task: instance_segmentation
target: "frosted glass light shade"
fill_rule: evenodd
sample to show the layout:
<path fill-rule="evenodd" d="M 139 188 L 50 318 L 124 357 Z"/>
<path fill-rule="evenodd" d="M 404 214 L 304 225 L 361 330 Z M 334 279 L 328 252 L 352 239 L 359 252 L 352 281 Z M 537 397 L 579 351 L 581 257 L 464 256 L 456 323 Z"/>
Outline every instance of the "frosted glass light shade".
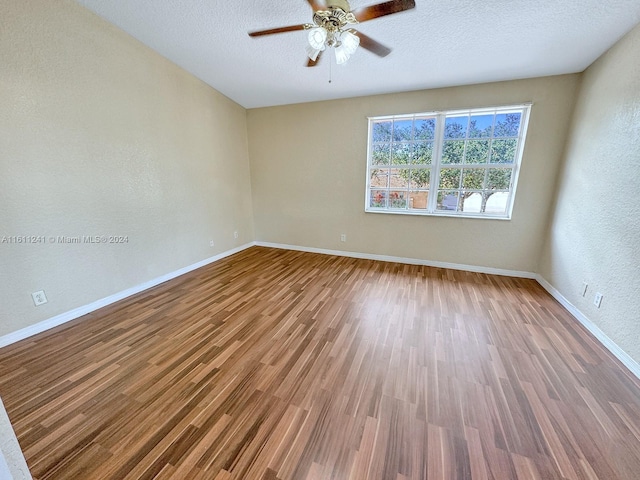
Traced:
<path fill-rule="evenodd" d="M 342 46 L 338 47 L 336 47 L 335 50 L 336 63 L 340 65 L 346 63 L 350 57 L 350 56 Z"/>
<path fill-rule="evenodd" d="M 352 55 L 356 51 L 358 47 L 360 42 L 360 38 L 352 33 L 348 31 L 344 31 L 341 36 L 340 39 L 342 46 L 349 55 Z"/>
<path fill-rule="evenodd" d="M 305 48 L 308 56 L 311 60 L 315 62 L 321 50 L 313 48 L 312 46 L 307 44 Z"/>
<path fill-rule="evenodd" d="M 309 31 L 308 38 L 309 45 L 316 50 L 324 50 L 327 37 L 327 31 L 323 28 L 317 27 L 313 28 Z"/>
<path fill-rule="evenodd" d="M 341 33 L 339 40 L 341 44 L 335 48 L 336 64 L 344 64 L 357 49 L 360 42 L 360 38 L 348 31 L 345 31 Z"/>

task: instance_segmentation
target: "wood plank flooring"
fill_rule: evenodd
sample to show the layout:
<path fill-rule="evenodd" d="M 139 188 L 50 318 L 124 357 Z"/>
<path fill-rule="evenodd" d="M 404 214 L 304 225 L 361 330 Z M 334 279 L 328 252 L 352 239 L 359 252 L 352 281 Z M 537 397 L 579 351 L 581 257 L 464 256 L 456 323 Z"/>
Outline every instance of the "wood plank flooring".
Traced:
<path fill-rule="evenodd" d="M 254 247 L 56 329 L 0 350 L 0 392 L 33 475 L 37 479 L 356 479 L 640 479 L 640 384 L 534 281 L 439 269 Z"/>

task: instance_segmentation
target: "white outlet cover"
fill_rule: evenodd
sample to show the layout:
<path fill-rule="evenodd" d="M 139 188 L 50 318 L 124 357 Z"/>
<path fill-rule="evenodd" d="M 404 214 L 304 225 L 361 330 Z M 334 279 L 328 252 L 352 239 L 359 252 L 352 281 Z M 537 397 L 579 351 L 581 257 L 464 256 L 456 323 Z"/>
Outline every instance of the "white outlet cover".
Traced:
<path fill-rule="evenodd" d="M 47 303 L 48 301 L 46 297 L 45 292 L 43 290 L 32 293 L 32 296 L 35 306 L 38 306 Z"/>
<path fill-rule="evenodd" d="M 603 296 L 602 294 L 598 292 L 595 295 L 593 304 L 598 308 L 600 308 Z"/>

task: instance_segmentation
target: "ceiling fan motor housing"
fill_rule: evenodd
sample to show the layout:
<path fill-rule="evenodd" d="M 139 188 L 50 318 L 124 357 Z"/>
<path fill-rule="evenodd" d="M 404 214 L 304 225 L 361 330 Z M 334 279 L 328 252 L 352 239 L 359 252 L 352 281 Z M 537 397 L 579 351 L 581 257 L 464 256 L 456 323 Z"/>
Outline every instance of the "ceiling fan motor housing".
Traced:
<path fill-rule="evenodd" d="M 338 8 L 344 11 L 345 12 L 350 12 L 351 10 L 349 3 L 345 0 L 327 0 L 326 3 L 327 4 L 329 8 Z"/>
<path fill-rule="evenodd" d="M 358 23 L 350 9 L 349 4 L 344 0 L 330 0 L 327 2 L 328 8 L 327 10 L 319 10 L 314 13 L 313 20 L 316 25 L 323 28 L 330 33 L 334 33 L 342 31 L 348 24 L 353 24 Z"/>

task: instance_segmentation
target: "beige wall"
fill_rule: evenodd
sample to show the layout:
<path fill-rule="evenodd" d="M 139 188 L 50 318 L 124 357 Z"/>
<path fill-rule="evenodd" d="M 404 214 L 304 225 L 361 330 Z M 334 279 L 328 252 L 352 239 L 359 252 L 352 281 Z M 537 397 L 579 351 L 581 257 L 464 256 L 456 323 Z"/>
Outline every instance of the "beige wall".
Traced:
<path fill-rule="evenodd" d="M 558 187 L 557 199 L 540 264 L 540 274 L 636 361 L 640 362 L 640 265 L 640 198 L 638 186 L 640 181 L 640 27 L 639 25 L 585 72 L 567 145 L 565 165 Z M 597 309 L 592 303 L 596 291 L 604 295 L 601 308 Z M 580 291 L 583 280 L 590 284 L 586 297 L 582 297 Z"/>
<path fill-rule="evenodd" d="M 79 235 L 128 235 L 129 243 L 121 245 L 0 245 L 0 336 L 145 282 L 253 240 L 246 118 L 246 110 L 72 1 L 30 0 L 3 0 L 0 17 L 0 235 L 74 236 Z M 44 288 L 50 303 L 35 308 L 30 293 Z M 233 230 L 239 230 L 239 239 L 233 240 Z M 215 249 L 208 246 L 215 239 Z"/>
<path fill-rule="evenodd" d="M 256 240 L 310 247 L 351 251 L 531 272 L 535 271 L 549 214 L 549 209 L 580 75 L 563 76 L 350 99 L 248 110 L 248 119 Z M 368 116 L 471 107 L 506 105 L 533 101 L 526 146 L 512 221 L 377 214 L 364 212 Z M 340 243 L 340 233 L 347 233 L 347 243 Z"/>

